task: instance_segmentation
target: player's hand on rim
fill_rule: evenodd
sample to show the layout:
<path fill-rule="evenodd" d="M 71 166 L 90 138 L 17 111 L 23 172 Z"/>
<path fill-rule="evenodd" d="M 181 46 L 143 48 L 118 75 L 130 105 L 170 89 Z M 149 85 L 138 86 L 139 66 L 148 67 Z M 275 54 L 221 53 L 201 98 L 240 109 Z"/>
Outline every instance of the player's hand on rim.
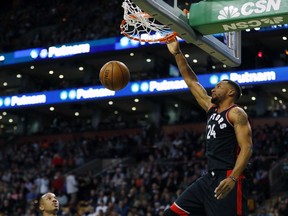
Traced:
<path fill-rule="evenodd" d="M 171 54 L 173 54 L 175 56 L 180 53 L 181 53 L 181 52 L 178 40 L 176 39 L 178 38 L 172 38 L 174 39 L 167 40 L 166 43 L 167 47 Z"/>
<path fill-rule="evenodd" d="M 228 178 L 230 177 L 226 178 L 219 183 L 218 188 L 217 186 L 214 192 L 216 194 L 214 195 L 216 199 L 221 199 L 225 198 L 234 187 L 235 186 L 235 182 L 230 178 Z"/>

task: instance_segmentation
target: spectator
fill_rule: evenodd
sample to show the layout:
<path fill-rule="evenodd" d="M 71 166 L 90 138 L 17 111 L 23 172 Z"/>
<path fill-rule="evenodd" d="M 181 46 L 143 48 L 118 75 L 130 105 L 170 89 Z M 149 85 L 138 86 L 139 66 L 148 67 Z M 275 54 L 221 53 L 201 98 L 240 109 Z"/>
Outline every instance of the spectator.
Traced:
<path fill-rule="evenodd" d="M 75 207 L 77 202 L 77 198 L 78 186 L 77 181 L 75 175 L 70 173 L 66 177 L 66 191 L 68 196 L 69 202 L 69 206 L 71 207 Z"/>
<path fill-rule="evenodd" d="M 65 179 L 61 172 L 62 171 L 57 171 L 54 176 L 52 183 L 52 188 L 54 192 L 58 194 L 59 193 L 60 195 L 61 191 L 62 193 L 64 189 Z"/>
<path fill-rule="evenodd" d="M 43 175 L 40 179 L 40 194 L 42 194 L 42 195 L 48 192 L 49 191 L 49 187 L 50 181 L 47 176 L 48 175 Z"/>
<path fill-rule="evenodd" d="M 55 170 L 62 170 L 64 162 L 64 160 L 60 154 L 59 153 L 55 153 L 52 160 L 52 165 L 54 166 Z"/>

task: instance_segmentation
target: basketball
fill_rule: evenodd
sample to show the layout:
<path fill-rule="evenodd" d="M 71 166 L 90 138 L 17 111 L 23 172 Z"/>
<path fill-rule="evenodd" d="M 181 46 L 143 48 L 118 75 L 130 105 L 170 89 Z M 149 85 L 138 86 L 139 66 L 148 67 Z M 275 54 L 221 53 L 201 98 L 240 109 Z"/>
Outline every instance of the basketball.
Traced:
<path fill-rule="evenodd" d="M 122 62 L 114 60 L 115 61 L 110 61 L 104 64 L 100 70 L 99 77 L 101 84 L 106 88 L 110 90 L 115 91 L 123 89 L 128 83 L 130 79 L 130 72 L 127 66 Z"/>

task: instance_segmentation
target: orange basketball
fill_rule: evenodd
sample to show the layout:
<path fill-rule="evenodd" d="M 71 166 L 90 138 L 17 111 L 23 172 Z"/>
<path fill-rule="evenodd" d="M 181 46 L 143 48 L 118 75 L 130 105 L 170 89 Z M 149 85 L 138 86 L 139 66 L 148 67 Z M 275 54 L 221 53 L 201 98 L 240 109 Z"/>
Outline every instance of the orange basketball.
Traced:
<path fill-rule="evenodd" d="M 110 90 L 115 91 L 122 89 L 127 85 L 130 79 L 130 73 L 128 67 L 122 62 L 114 60 L 115 61 L 110 61 L 104 64 L 101 69 L 99 74 L 99 78 L 102 85 L 106 88 Z"/>

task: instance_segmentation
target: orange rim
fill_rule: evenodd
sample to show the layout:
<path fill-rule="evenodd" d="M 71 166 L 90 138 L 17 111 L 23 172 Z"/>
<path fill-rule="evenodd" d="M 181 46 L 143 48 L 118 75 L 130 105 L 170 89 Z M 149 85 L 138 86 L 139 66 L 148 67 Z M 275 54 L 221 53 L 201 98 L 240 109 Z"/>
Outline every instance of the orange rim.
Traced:
<path fill-rule="evenodd" d="M 152 18 L 148 13 L 142 12 L 141 13 L 137 13 L 137 14 L 141 14 L 142 17 L 147 18 Z M 128 14 L 129 18 L 133 19 L 137 19 L 138 17 L 137 18 L 136 14 L 129 14 L 129 16 Z"/>
<path fill-rule="evenodd" d="M 122 34 L 127 37 L 133 40 L 144 42 L 166 42 L 171 40 L 177 37 L 179 35 L 175 32 L 172 32 L 162 37 L 157 38 L 153 39 L 142 39 L 138 37 L 134 36 L 131 35 L 125 32 L 124 26 L 126 23 L 126 19 L 122 20 L 122 21 L 120 25 L 121 33 Z M 145 14 L 145 18 L 150 18 L 152 17 L 148 14 L 146 13 L 142 13 Z M 138 18 L 134 15 L 128 15 L 133 19 Z"/>

